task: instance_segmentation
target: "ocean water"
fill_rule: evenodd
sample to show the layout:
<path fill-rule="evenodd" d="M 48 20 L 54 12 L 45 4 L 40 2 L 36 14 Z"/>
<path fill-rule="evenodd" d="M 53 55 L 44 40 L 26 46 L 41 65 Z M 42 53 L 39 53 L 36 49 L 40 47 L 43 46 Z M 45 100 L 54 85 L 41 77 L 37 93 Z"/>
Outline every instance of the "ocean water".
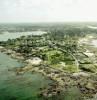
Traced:
<path fill-rule="evenodd" d="M 14 71 L 12 70 L 8 70 L 10 69 L 14 69 L 14 68 L 23 66 L 24 64 L 20 62 L 18 62 L 18 60 L 13 59 L 8 56 L 8 55 L 1 53 L 0 54 L 0 100 L 42 100 L 42 98 L 38 98 L 37 96 L 40 92 L 40 88 L 44 88 L 48 86 L 49 83 L 51 83 L 51 80 L 48 79 L 41 75 L 42 74 L 36 73 L 26 73 L 22 75 L 16 75 Z"/>

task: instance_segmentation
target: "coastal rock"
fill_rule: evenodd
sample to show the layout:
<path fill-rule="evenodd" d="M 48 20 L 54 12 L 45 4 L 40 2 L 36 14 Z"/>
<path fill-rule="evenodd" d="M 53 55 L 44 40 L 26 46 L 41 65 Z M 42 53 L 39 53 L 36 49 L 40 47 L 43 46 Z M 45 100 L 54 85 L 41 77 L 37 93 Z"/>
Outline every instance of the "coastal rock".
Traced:
<path fill-rule="evenodd" d="M 42 59 L 41 59 L 37 57 L 34 57 L 25 61 L 33 65 L 40 65 L 42 63 Z"/>

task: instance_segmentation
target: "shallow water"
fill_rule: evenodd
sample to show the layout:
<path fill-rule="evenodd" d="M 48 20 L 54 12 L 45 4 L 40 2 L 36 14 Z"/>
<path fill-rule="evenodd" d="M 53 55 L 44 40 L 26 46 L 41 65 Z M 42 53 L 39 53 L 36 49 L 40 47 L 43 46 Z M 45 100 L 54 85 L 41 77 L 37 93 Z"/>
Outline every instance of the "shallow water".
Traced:
<path fill-rule="evenodd" d="M 8 32 L 4 32 L 1 34 L 0 35 L 0 41 L 7 41 L 9 39 L 14 39 L 18 38 L 22 36 L 33 35 L 41 35 L 47 33 L 43 31 L 32 31 L 30 32 L 13 32 L 15 33 Z"/>
<path fill-rule="evenodd" d="M 16 60 L 9 57 L 9 56 L 2 53 L 0 53 L 0 100 L 40 100 L 41 98 L 39 99 L 37 96 L 37 95 L 40 91 L 40 87 L 41 88 L 47 87 L 50 82 L 51 84 L 51 80 L 46 79 L 45 77 L 38 73 L 30 74 L 32 73 L 26 73 L 23 75 L 17 75 L 13 72 L 15 71 L 10 71 L 7 69 L 12 69 L 16 67 L 20 67 L 23 66 L 23 63 L 19 62 Z"/>

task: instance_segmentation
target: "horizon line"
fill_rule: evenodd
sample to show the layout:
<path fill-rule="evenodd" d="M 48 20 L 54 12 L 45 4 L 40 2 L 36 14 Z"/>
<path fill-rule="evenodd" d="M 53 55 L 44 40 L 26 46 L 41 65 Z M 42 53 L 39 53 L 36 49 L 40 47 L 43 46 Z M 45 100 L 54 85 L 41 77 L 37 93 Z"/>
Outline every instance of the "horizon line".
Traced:
<path fill-rule="evenodd" d="M 97 21 L 55 21 L 57 22 L 53 21 L 48 21 L 50 22 L 46 21 L 48 22 L 0 22 L 0 24 L 19 24 L 26 23 L 31 24 L 36 23 L 34 24 L 43 23 L 97 23 Z"/>

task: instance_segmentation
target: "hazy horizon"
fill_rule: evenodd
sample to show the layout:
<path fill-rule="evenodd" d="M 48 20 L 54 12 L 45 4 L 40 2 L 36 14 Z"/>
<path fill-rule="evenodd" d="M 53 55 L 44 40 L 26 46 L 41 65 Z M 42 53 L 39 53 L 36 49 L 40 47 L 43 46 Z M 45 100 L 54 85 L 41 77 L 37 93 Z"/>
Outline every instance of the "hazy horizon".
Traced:
<path fill-rule="evenodd" d="M 53 22 L 53 23 L 70 22 L 97 22 L 97 12 L 96 14 L 97 6 L 97 0 L 0 0 L 0 23 L 48 23 Z"/>

